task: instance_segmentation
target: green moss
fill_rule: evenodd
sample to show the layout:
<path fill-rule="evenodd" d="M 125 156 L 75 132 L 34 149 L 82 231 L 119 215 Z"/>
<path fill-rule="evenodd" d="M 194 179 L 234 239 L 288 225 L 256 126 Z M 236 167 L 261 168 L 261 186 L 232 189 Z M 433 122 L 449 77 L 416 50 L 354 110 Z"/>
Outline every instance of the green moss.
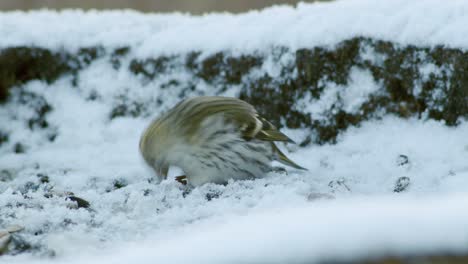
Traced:
<path fill-rule="evenodd" d="M 189 52 L 185 57 L 185 65 L 184 65 L 186 69 L 193 72 L 196 71 L 196 70 L 198 66 L 198 59 L 201 53 L 202 52 Z"/>
<path fill-rule="evenodd" d="M 0 146 L 5 143 L 8 142 L 9 138 L 9 134 L 5 132 L 0 130 Z"/>
<path fill-rule="evenodd" d="M 117 179 L 113 181 L 113 186 L 114 190 L 119 189 L 120 189 L 127 186 L 128 184 L 128 182 L 124 179 Z"/>
<path fill-rule="evenodd" d="M 446 121 L 448 125 L 456 125 L 461 117 L 468 118 L 468 51 L 456 57 L 455 63 L 453 65 L 453 71 L 452 78 L 450 78 L 450 87 L 446 93 L 447 97 L 447 101 L 444 107 L 445 111 L 443 111 L 441 118 Z"/>
<path fill-rule="evenodd" d="M 0 103 L 6 101 L 9 95 L 9 91 L 12 87 L 19 86 L 31 80 L 42 80 L 51 83 L 60 77 L 66 74 L 73 74 L 75 77 L 75 85 L 77 76 L 79 70 L 86 67 L 95 60 L 102 57 L 106 54 L 103 46 L 82 48 L 75 54 L 62 51 L 51 51 L 47 49 L 37 47 L 19 46 L 4 49 L 0 51 Z"/>
<path fill-rule="evenodd" d="M 144 60 L 134 59 L 130 62 L 129 69 L 133 74 L 138 75 L 142 75 L 149 79 L 153 79 L 160 74 L 164 74 L 168 70 L 171 68 L 171 64 L 175 57 L 162 56 L 157 58 L 152 58 Z"/>
<path fill-rule="evenodd" d="M 175 79 L 172 79 L 167 82 L 161 84 L 160 87 L 162 89 L 166 89 L 172 87 L 177 87 L 181 85 L 181 82 Z"/>
<path fill-rule="evenodd" d="M 378 118 L 385 113 L 407 118 L 413 116 L 421 117 L 423 113 L 428 113 L 429 118 L 446 121 L 447 125 L 456 125 L 460 117 L 468 117 L 468 81 L 466 76 L 468 60 L 467 53 L 459 50 L 440 47 L 432 48 L 396 45 L 389 42 L 360 37 L 345 41 L 335 47 L 318 47 L 296 51 L 296 65 L 297 75 L 288 75 L 284 78 L 274 79 L 266 75 L 248 84 L 242 91 L 240 97 L 256 106 L 277 125 L 281 125 L 280 119 L 285 118 L 283 124 L 291 128 L 308 127 L 318 136 L 310 142 L 323 143 L 334 143 L 340 132 L 371 118 Z M 305 112 L 296 110 L 296 100 L 308 95 L 312 98 L 320 99 L 328 84 L 333 83 L 346 88 L 352 66 L 371 72 L 375 82 L 382 84 L 384 90 L 370 96 L 356 114 L 346 113 L 338 103 L 323 114 L 328 118 L 319 121 Z M 438 73 L 421 76 L 421 68 L 428 64 L 432 64 L 439 68 Z M 375 55 L 384 59 L 372 61 L 362 57 L 362 53 L 365 48 L 373 50 Z M 443 94 L 438 98 L 435 93 Z"/>
<path fill-rule="evenodd" d="M 95 60 L 102 57 L 106 54 L 104 47 L 100 46 L 96 46 L 98 47 L 92 47 L 80 48 L 77 53 L 77 54 L 73 56 L 73 59 L 79 59 L 77 60 L 81 63 L 80 66 L 82 68 L 88 65 Z"/>
<path fill-rule="evenodd" d="M 13 149 L 14 153 L 20 154 L 25 153 L 25 149 L 26 150 L 24 145 L 22 143 L 18 142 L 14 144 Z"/>
<path fill-rule="evenodd" d="M 44 129 L 49 127 L 49 124 L 47 120 L 47 114 L 53 110 L 52 106 L 46 101 L 44 97 L 35 93 L 25 91 L 21 90 L 18 95 L 16 99 L 18 104 L 26 105 L 33 110 L 34 113 L 32 117 L 27 120 L 27 125 L 31 130 L 38 129 Z"/>
<path fill-rule="evenodd" d="M 110 116 L 110 120 L 114 119 L 118 117 L 130 116 L 135 117 L 139 116 L 142 111 L 142 104 L 137 104 L 139 103 L 131 102 L 133 103 L 129 105 L 125 104 L 120 104 L 114 107 L 111 111 Z"/>
<path fill-rule="evenodd" d="M 43 184 L 49 183 L 50 180 L 48 175 L 42 173 L 38 173 L 36 176 L 38 177 L 40 183 Z"/>
<path fill-rule="evenodd" d="M 224 69 L 224 57 L 223 53 L 217 53 L 201 61 L 199 69 L 196 73 L 197 76 L 208 82 L 210 82 L 217 78 L 221 78 L 221 73 Z"/>
<path fill-rule="evenodd" d="M 262 62 L 262 57 L 251 55 L 242 55 L 238 57 L 225 55 L 224 53 L 220 52 L 203 59 L 199 59 L 200 53 L 198 52 L 193 52 L 188 55 L 186 59 L 186 67 L 196 75 L 196 76 L 209 83 L 220 82 L 228 85 L 239 84 L 241 83 L 243 77 L 250 72 L 252 68 L 261 66 Z"/>
<path fill-rule="evenodd" d="M 118 48 L 113 51 L 110 57 L 110 63 L 112 64 L 113 68 L 117 70 L 118 69 L 121 67 L 121 59 L 127 55 L 130 51 L 130 47 L 120 47 L 122 48 Z"/>
<path fill-rule="evenodd" d="M 224 68 L 225 66 L 225 73 L 224 77 L 226 81 L 226 83 L 231 84 L 241 84 L 242 78 L 252 70 L 252 68 L 261 66 L 262 60 L 260 57 L 243 55 L 239 57 L 230 57 L 226 58 Z"/>
<path fill-rule="evenodd" d="M 295 81 L 298 88 L 302 90 L 309 90 L 314 98 L 319 98 L 321 93 L 325 87 L 319 81 L 330 81 L 340 85 L 346 85 L 348 81 L 349 73 L 352 66 L 356 65 L 360 47 L 360 39 L 356 38 L 344 42 L 340 44 L 334 49 L 327 49 L 322 47 L 318 47 L 311 49 L 301 49 L 296 52 L 296 64 L 298 75 Z"/>
<path fill-rule="evenodd" d="M 5 49 L 0 52 L 0 101 L 4 101 L 8 98 L 10 88 L 24 83 L 28 81 L 36 79 L 43 80 L 50 83 L 63 74 L 70 71 L 71 69 L 67 62 L 69 58 L 67 56 L 60 53 L 52 52 L 46 49 L 30 47 L 13 47 Z"/>
<path fill-rule="evenodd" d="M 135 117 L 140 116 L 145 110 L 145 105 L 140 102 L 130 101 L 123 95 L 121 95 L 116 98 L 117 103 L 112 109 L 109 115 L 110 120 L 114 119 L 118 117 L 130 116 Z"/>
<path fill-rule="evenodd" d="M 14 172 L 10 170 L 5 169 L 1 169 L 3 170 L 0 170 L 0 182 L 5 182 L 12 181 L 16 176 Z"/>

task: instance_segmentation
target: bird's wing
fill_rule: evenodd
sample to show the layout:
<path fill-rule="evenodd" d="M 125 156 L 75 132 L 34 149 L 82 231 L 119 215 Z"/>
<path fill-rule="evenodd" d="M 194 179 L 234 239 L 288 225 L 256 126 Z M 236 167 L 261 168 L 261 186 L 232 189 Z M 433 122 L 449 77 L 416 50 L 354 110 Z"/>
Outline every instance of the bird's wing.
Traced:
<path fill-rule="evenodd" d="M 266 141 L 282 141 L 287 142 L 294 143 L 294 141 L 281 132 L 272 124 L 268 120 L 256 114 L 252 117 L 255 121 L 255 126 L 252 126 L 252 128 L 248 129 L 244 132 L 243 131 L 243 136 L 247 138 L 249 137 L 258 139 Z M 253 121 L 249 123 L 253 125 Z M 251 133 L 255 131 L 257 133 Z"/>
<path fill-rule="evenodd" d="M 187 118 L 183 121 L 194 124 L 201 123 L 201 120 L 196 120 L 197 118 L 221 114 L 223 115 L 226 122 L 234 125 L 240 132 L 243 138 L 247 140 L 256 139 L 271 142 L 272 148 L 277 160 L 284 164 L 298 169 L 307 170 L 293 162 L 283 153 L 282 153 L 274 143 L 274 141 L 290 142 L 294 144 L 294 141 L 281 132 L 270 122 L 259 115 L 253 106 L 239 99 L 227 97 L 200 97 L 187 100 L 181 104 L 178 111 L 184 112 L 186 108 L 191 110 L 186 112 L 181 115 Z"/>
<path fill-rule="evenodd" d="M 285 165 L 290 166 L 294 168 L 307 171 L 308 169 L 305 168 L 300 166 L 288 158 L 284 153 L 280 151 L 278 147 L 272 142 L 271 144 L 276 157 L 276 160 L 281 163 Z"/>
<path fill-rule="evenodd" d="M 185 118 L 180 121 L 186 124 L 198 124 L 202 123 L 202 120 L 197 120 L 218 114 L 222 114 L 224 117 L 226 122 L 234 125 L 240 132 L 243 138 L 247 140 L 253 139 L 253 138 L 266 141 L 281 141 L 294 143 L 295 142 L 281 132 L 272 124 L 264 118 L 259 115 L 253 106 L 244 101 L 235 98 L 215 96 L 208 96 L 204 97 L 197 97 L 186 100 L 177 106 L 175 111 Z"/>

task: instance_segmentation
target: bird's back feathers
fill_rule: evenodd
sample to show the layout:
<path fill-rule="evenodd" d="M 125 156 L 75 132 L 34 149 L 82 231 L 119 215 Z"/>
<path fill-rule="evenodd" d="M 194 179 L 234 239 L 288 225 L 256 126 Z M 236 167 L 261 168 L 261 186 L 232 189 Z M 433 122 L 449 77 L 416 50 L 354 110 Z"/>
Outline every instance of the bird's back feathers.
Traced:
<path fill-rule="evenodd" d="M 281 132 L 272 124 L 264 118 L 258 115 L 253 106 L 241 100 L 235 98 L 215 96 L 207 96 L 205 97 L 197 97 L 185 100 L 177 105 L 172 112 L 172 113 L 182 117 L 180 120 L 181 125 L 187 124 L 188 129 L 198 129 L 198 125 L 202 123 L 201 119 L 218 114 L 222 114 L 226 122 L 235 126 L 241 134 L 244 139 L 249 140 L 254 138 L 266 141 L 281 141 L 293 143 L 291 139 Z"/>
<path fill-rule="evenodd" d="M 197 120 L 204 117 L 212 116 L 218 114 L 223 114 L 225 122 L 235 126 L 245 140 L 249 140 L 256 139 L 271 142 L 274 153 L 279 162 L 297 169 L 307 170 L 292 161 L 283 153 L 282 153 L 274 143 L 276 141 L 294 143 L 294 141 L 281 132 L 270 122 L 258 114 L 254 107 L 246 102 L 236 98 L 215 96 L 206 96 L 204 97 L 197 97 L 185 100 L 180 103 L 174 108 L 173 112 L 182 117 L 180 123 L 191 124 L 188 129 L 198 129 L 197 125 L 201 124 L 203 120 Z"/>

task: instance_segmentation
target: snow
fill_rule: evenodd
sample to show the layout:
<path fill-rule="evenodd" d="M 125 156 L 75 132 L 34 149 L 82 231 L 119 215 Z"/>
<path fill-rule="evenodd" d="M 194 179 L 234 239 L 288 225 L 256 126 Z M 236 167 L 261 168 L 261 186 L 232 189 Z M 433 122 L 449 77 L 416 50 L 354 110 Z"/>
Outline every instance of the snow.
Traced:
<path fill-rule="evenodd" d="M 138 152 L 139 137 L 152 118 L 177 103 L 179 89 L 155 89 L 172 78 L 189 83 L 191 76 L 178 68 L 150 81 L 127 71 L 125 67 L 114 71 L 106 56 L 80 71 L 77 86 L 72 88 L 69 75 L 51 84 L 38 81 L 27 82 L 21 90 L 41 95 L 54 109 L 46 116 L 51 128 L 44 130 L 29 130 L 26 123 L 33 113 L 30 105 L 8 102 L 0 108 L 0 128 L 10 133 L 10 141 L 0 146 L 0 171 L 9 171 L 16 175 L 11 181 L 0 181 L 0 227 L 18 224 L 26 228 L 20 234 L 25 240 L 41 247 L 39 252 L 1 257 L 0 263 L 231 263 L 312 263 L 329 259 L 346 260 L 390 254 L 466 253 L 468 238 L 468 214 L 466 209 L 468 184 L 468 122 L 462 120 L 458 127 L 447 127 L 442 122 L 420 119 L 401 119 L 391 116 L 366 122 L 341 134 L 336 144 L 314 145 L 308 147 L 284 146 L 292 160 L 310 170 L 306 172 L 289 170 L 287 175 L 274 173 L 253 181 L 232 181 L 226 186 L 208 184 L 188 192 L 171 178 L 157 185 Z M 329 3 L 301 4 L 296 8 L 281 6 L 239 15 L 213 14 L 197 17 L 181 14 L 141 14 L 133 11 L 85 12 L 74 10 L 55 12 L 45 10 L 28 13 L 14 12 L 0 14 L 0 47 L 23 45 L 72 50 L 82 47 L 97 45 L 108 47 L 130 46 L 134 56 L 145 57 L 161 54 L 176 54 L 199 50 L 207 54 L 218 51 L 243 52 L 264 52 L 275 46 L 284 46 L 292 49 L 335 44 L 350 37 L 369 36 L 401 43 L 429 46 L 444 45 L 466 49 L 468 45 L 468 3 L 463 1 L 351 1 Z M 348 86 L 344 87 L 322 80 L 327 93 L 319 99 L 304 98 L 296 105 L 318 119 L 339 97 L 348 112 L 356 111 L 369 95 L 378 92 L 381 87 L 368 72 L 353 67 Z M 149 105 L 148 114 L 110 119 L 109 114 L 119 97 Z M 57 193 L 69 191 L 91 203 L 91 209 L 72 209 L 74 203 L 59 195 L 48 198 L 43 196 L 52 190 Z M 263 71 L 279 77 L 279 67 L 272 58 L 268 58 L 260 70 L 251 75 L 261 75 Z M 393 193 L 397 180 L 402 177 L 410 178 L 408 189 L 401 193 Z M 191 95 L 213 92 L 213 87 L 199 81 Z M 295 140 L 309 136 L 306 130 L 284 130 Z M 39 182 L 38 174 L 48 175 L 49 183 L 41 185 L 34 191 L 26 187 Z M 442 71 L 434 65 L 428 65 L 420 70 L 424 77 Z M 27 148 L 24 154 L 11 152 L 14 142 L 22 142 Z M 292 62 L 291 53 L 287 53 L 279 60 L 283 66 Z M 382 60 L 369 49 L 364 55 L 371 60 Z M 240 85 L 226 91 L 225 95 L 236 96 Z M 54 130 L 58 133 L 52 143 L 45 138 Z M 167 98 L 161 105 L 151 104 L 159 97 Z M 409 158 L 407 164 L 398 164 L 402 154 Z M 89 95 L 97 91 L 98 99 L 89 101 Z M 124 183 L 124 188 L 114 188 L 116 182 Z M 15 89 L 12 98 L 18 97 L 21 89 Z"/>
<path fill-rule="evenodd" d="M 158 238 L 146 239 L 131 243 L 126 243 L 111 251 L 107 250 L 101 251 L 97 257 L 90 254 L 93 250 L 82 251 L 90 241 L 80 241 L 81 236 L 66 234 L 53 243 L 69 243 L 70 238 L 75 242 L 70 250 L 81 251 L 78 256 L 56 259 L 51 263 L 127 263 L 131 260 L 138 263 L 245 263 L 303 263 L 307 261 L 311 263 L 322 259 L 348 260 L 358 257 L 373 257 L 390 253 L 431 253 L 435 249 L 448 253 L 465 252 L 468 239 L 465 232 L 460 232 L 468 228 L 468 214 L 465 209 L 467 200 L 466 194 L 453 194 L 436 198 L 406 197 L 394 197 L 388 196 L 371 199 L 367 197 L 355 197 L 344 200 L 323 200 L 299 204 L 282 209 L 258 210 L 252 214 L 208 219 L 174 231 L 158 233 Z M 7 259 L 8 263 L 22 263 L 21 259 Z M 27 263 L 47 263 L 37 259 Z"/>
<path fill-rule="evenodd" d="M 47 10 L 28 12 L 10 12 L 0 14 L 0 33 L 2 40 L 0 47 L 20 45 L 34 45 L 51 48 L 62 48 L 73 50 L 82 47 L 100 45 L 109 47 L 132 46 L 143 57 L 162 54 L 175 54 L 197 50 L 212 52 L 227 50 L 242 52 L 254 50 L 261 50 L 267 47 L 280 45 L 294 49 L 319 45 L 333 45 L 348 38 L 363 35 L 405 44 L 424 45 L 443 45 L 459 48 L 466 48 L 468 44 L 468 30 L 465 26 L 468 9 L 468 2 L 461 0 L 446 1 L 440 0 L 414 1 L 399 0 L 389 1 L 369 1 L 349 0 L 329 3 L 299 4 L 297 8 L 286 6 L 278 6 L 238 15 L 226 14 L 209 14 L 199 17 L 186 14 L 142 14 L 132 11 L 105 11 L 107 12 L 70 10 L 55 12 Z"/>
<path fill-rule="evenodd" d="M 362 104 L 368 100 L 368 96 L 379 91 L 382 86 L 374 81 L 372 74 L 369 71 L 360 69 L 356 67 L 352 67 L 349 76 L 349 84 L 345 86 L 322 80 L 319 81 L 319 86 L 327 87 L 319 99 L 312 99 L 310 94 L 301 99 L 297 104 L 296 108 L 300 111 L 304 110 L 309 113 L 310 113 L 314 120 L 322 120 L 327 118 L 323 114 L 325 110 L 331 110 L 337 101 L 343 105 L 343 108 L 346 112 L 356 114 Z"/>

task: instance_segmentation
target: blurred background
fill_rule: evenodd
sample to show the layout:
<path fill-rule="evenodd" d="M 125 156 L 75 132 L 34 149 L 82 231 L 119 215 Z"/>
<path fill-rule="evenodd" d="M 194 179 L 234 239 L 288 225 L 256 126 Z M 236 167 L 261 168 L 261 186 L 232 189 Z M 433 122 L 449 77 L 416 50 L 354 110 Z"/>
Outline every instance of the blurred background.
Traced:
<path fill-rule="evenodd" d="M 243 12 L 254 9 L 261 9 L 269 6 L 281 4 L 295 5 L 299 2 L 305 2 L 328 1 L 326 0 L 305 0 L 301 1 L 295 0 L 98 0 L 100 1 L 92 0 L 0 0 L 0 11 L 23 10 L 28 10 L 45 8 L 54 9 L 78 8 L 85 9 L 132 9 L 144 12 L 171 12 L 175 11 L 184 12 L 188 12 L 194 14 L 201 14 L 209 12 L 229 12 L 236 13 Z"/>

